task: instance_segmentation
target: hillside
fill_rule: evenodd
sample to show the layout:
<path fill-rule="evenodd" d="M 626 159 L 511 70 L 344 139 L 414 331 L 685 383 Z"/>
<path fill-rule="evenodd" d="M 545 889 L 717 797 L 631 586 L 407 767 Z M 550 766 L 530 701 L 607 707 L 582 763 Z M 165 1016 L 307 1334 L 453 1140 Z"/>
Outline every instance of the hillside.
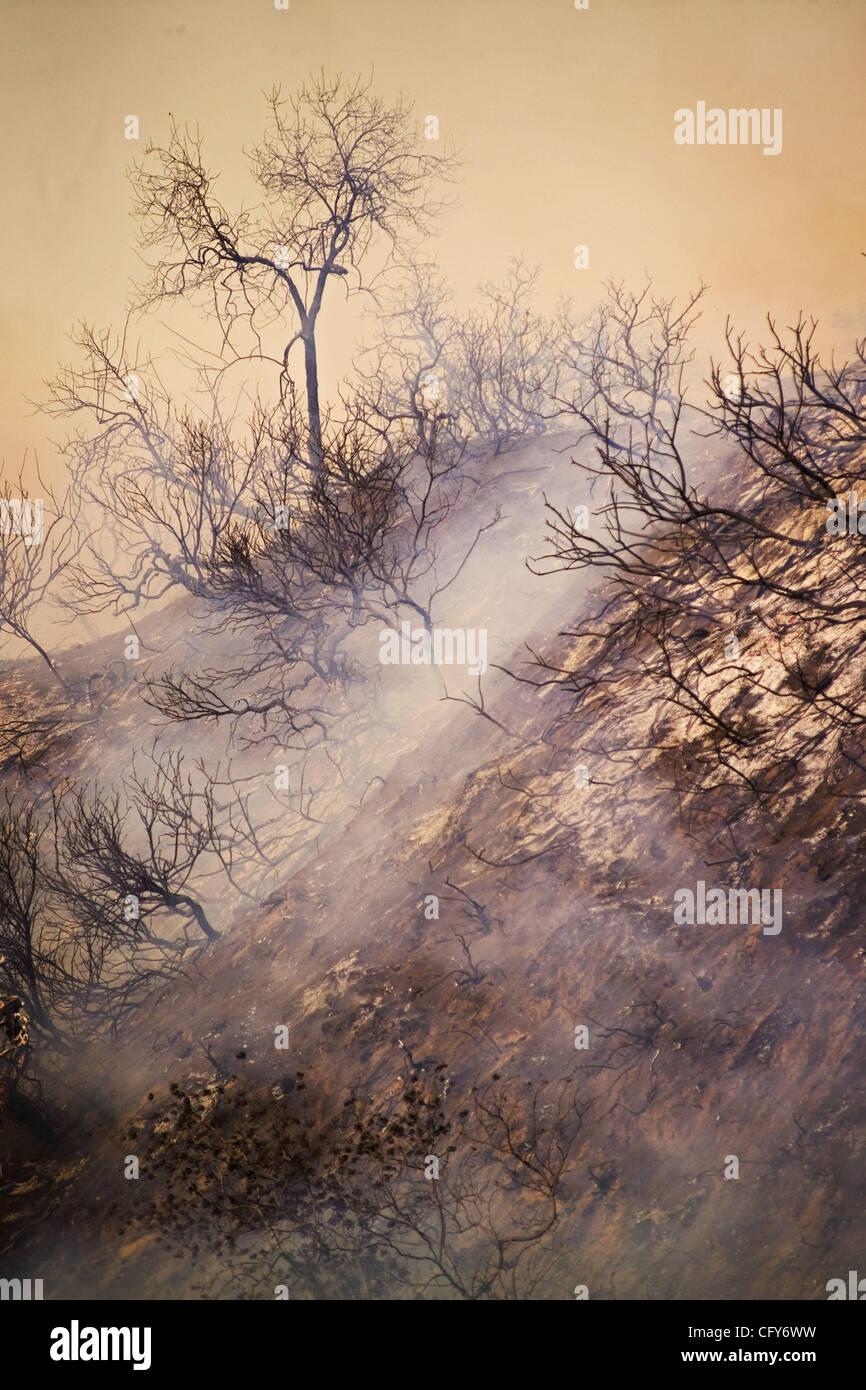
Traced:
<path fill-rule="evenodd" d="M 641 668 L 598 639 L 590 650 L 568 634 L 605 591 L 578 573 L 536 574 L 525 563 L 543 551 L 544 494 L 562 507 L 595 502 L 571 467 L 567 434 L 522 446 L 477 468 L 469 508 L 449 530 L 444 561 L 461 554 L 468 533 L 502 508 L 442 604 L 440 624 L 487 631 L 490 666 L 479 685 L 461 669 L 379 666 L 372 628 L 356 635 L 368 674 L 349 693 L 335 758 L 318 751 L 308 773 L 315 795 L 308 820 L 273 790 L 279 747 L 232 747 L 214 725 L 170 726 L 140 699 L 144 681 L 169 667 L 244 655 L 242 630 L 207 631 L 187 596 L 140 622 L 141 663 L 123 663 L 122 634 L 67 652 L 63 669 L 77 697 L 61 700 L 34 663 L 3 664 L 0 681 L 5 708 L 56 720 L 3 764 L 9 792 L 72 781 L 113 785 L 157 743 L 230 768 L 270 840 L 268 870 L 241 855 L 234 884 L 215 874 L 197 886 L 221 939 L 201 948 L 111 1035 L 43 1074 L 58 1132 L 44 1143 L 8 1115 L 0 1131 L 0 1249 L 4 1274 L 46 1278 L 46 1297 L 271 1298 L 280 1284 L 295 1298 L 557 1298 L 678 1299 L 822 1298 L 827 1280 L 854 1267 L 866 1233 L 857 1177 L 863 1161 L 863 1104 L 856 1050 L 863 1025 L 860 848 L 864 845 L 866 765 L 812 736 L 816 701 L 790 688 L 790 644 L 804 662 L 825 659 L 835 634 L 791 621 L 791 603 L 773 591 L 733 616 L 740 643 L 730 705 L 772 735 L 744 754 L 759 792 L 745 797 L 742 770 L 716 781 L 707 773 L 715 745 L 694 714 Z M 697 886 L 783 891 L 781 930 L 769 935 L 759 923 L 675 921 L 675 893 Z M 781 507 L 780 517 L 806 540 L 801 565 L 837 584 L 819 513 Z M 717 693 L 723 664 L 722 595 L 703 632 L 699 684 Z M 833 670 L 839 699 L 861 692 L 865 620 L 844 628 L 851 651 Z M 730 457 L 701 460 L 746 505 L 750 496 Z M 578 688 L 593 662 L 607 674 L 595 689 Z M 796 766 L 774 782 L 782 745 Z M 137 1181 L 123 1175 L 130 1154 L 141 1163 Z M 440 1177 L 425 1177 L 427 1157 L 439 1157 Z M 288 1048 L 274 1046 L 277 1026 L 288 1026 Z M 539 652 L 558 676 L 530 663 Z"/>

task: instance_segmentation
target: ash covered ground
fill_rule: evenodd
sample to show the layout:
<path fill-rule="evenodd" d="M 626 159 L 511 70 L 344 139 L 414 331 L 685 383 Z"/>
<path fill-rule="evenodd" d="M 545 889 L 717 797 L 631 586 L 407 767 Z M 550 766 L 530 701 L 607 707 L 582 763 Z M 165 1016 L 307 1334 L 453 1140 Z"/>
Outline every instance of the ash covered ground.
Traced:
<path fill-rule="evenodd" d="M 381 666 L 376 625 L 359 629 L 338 732 L 301 760 L 264 739 L 238 746 L 218 723 L 167 724 L 142 695 L 161 672 L 243 659 L 247 633 L 183 596 L 136 624 L 141 656 L 125 661 L 117 634 L 63 652 L 64 695 L 38 661 L 7 661 L 0 673 L 4 709 L 48 722 L 6 751 L 3 784 L 12 799 L 72 783 L 116 788 L 133 766 L 169 748 L 222 767 L 261 839 L 262 857 L 242 845 L 229 876 L 211 864 L 186 885 L 220 938 L 194 941 L 177 970 L 154 982 L 114 1029 L 53 1056 L 49 1037 L 34 1038 L 26 1093 L 36 1113 L 6 1113 L 0 1135 L 0 1250 L 4 1275 L 45 1276 L 47 1297 L 128 1298 L 575 1298 L 815 1299 L 863 1250 L 862 928 L 860 852 L 866 832 L 857 721 L 827 720 L 828 698 L 855 710 L 862 697 L 863 620 L 833 625 L 847 598 L 821 506 L 777 502 L 773 526 L 804 540 L 795 562 L 822 582 L 823 618 L 771 587 L 736 601 L 707 590 L 698 565 L 685 608 L 694 697 L 755 738 L 729 743 L 659 674 L 654 634 L 575 636 L 610 591 L 586 570 L 538 574 L 546 506 L 603 505 L 570 461 L 576 452 L 566 431 L 481 459 L 443 541 L 443 566 L 500 510 L 441 604 L 438 624 L 486 630 L 489 666 L 480 683 L 459 666 Z M 674 893 L 698 885 L 783 890 L 782 931 L 770 936 L 760 922 L 676 922 Z M 761 510 L 766 498 L 728 444 L 695 459 L 720 493 Z"/>

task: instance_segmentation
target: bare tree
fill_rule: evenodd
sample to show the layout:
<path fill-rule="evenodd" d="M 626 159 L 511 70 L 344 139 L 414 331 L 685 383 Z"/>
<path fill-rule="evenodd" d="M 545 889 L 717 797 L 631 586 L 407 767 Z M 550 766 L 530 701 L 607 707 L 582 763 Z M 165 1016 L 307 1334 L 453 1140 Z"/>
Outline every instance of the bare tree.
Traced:
<path fill-rule="evenodd" d="M 145 245 L 166 251 L 142 295 L 148 306 L 203 290 L 217 314 L 227 347 L 232 345 L 241 320 L 251 331 L 259 352 L 259 328 L 275 319 L 295 321 L 295 332 L 283 342 L 277 359 L 288 380 L 290 355 L 296 342 L 303 346 L 310 462 L 315 469 L 322 466 L 322 419 L 318 374 L 317 326 L 329 283 L 337 278 L 353 293 L 367 288 L 363 265 L 376 236 L 382 236 L 394 256 L 406 235 L 429 232 L 437 206 L 430 193 L 431 179 L 451 176 L 454 158 L 417 152 L 420 133 L 403 98 L 389 106 L 361 78 L 351 82 L 322 74 L 310 81 L 287 103 L 276 88 L 269 97 L 270 125 L 251 158 L 252 172 L 266 198 L 261 209 L 230 214 L 215 197 L 212 177 L 203 166 L 200 137 L 173 127 L 167 147 L 151 147 L 136 175 L 137 211 L 144 227 Z"/>
<path fill-rule="evenodd" d="M 0 814 L 0 975 L 6 988 L 22 998 L 24 1008 L 36 1027 L 50 1035 L 56 1032 L 51 1016 L 58 993 L 66 979 L 66 971 L 61 959 L 57 937 L 45 920 L 50 898 L 50 886 L 45 867 L 47 862 L 43 843 L 50 829 L 31 805 L 16 805 L 7 793 L 4 810 Z"/>
<path fill-rule="evenodd" d="M 46 1046 L 40 1053 L 43 1062 L 117 1023 L 161 981 L 170 977 L 182 964 L 188 945 L 185 937 L 170 941 L 148 928 L 147 915 L 156 904 L 177 914 L 201 914 L 200 906 L 178 890 L 165 856 L 154 850 L 150 861 L 125 849 L 121 842 L 122 826 L 114 804 L 108 806 L 73 792 L 71 801 L 56 793 L 49 816 L 31 802 L 7 796 L 0 829 L 0 981 L 22 999 L 35 1038 Z M 139 889 L 145 910 L 142 914 L 128 912 L 129 895 Z"/>
<path fill-rule="evenodd" d="M 817 321 L 800 315 L 784 336 L 768 315 L 769 345 L 751 349 L 742 335 L 735 335 L 729 320 L 725 328 L 730 362 L 712 365 L 710 379 L 719 433 L 735 442 L 757 470 L 788 496 L 802 503 L 825 502 L 859 483 L 861 476 L 861 458 L 866 438 L 866 338 L 855 344 L 853 358 L 838 367 L 833 359 L 826 364 L 815 344 Z"/>
<path fill-rule="evenodd" d="M 297 434 L 287 421 L 272 446 L 271 465 L 260 481 L 257 519 L 226 529 L 207 583 L 215 625 L 223 625 L 227 614 L 247 635 L 242 659 L 236 666 L 196 673 L 170 672 L 151 684 L 148 698 L 155 707 L 175 720 L 259 720 L 263 731 L 290 740 L 293 747 L 310 747 L 325 738 L 340 716 L 352 675 L 365 675 L 351 639 L 360 627 L 407 614 L 432 629 L 434 609 L 462 572 L 482 535 L 498 520 L 498 510 L 449 549 L 446 540 L 448 518 L 458 512 L 467 483 L 449 450 L 442 454 L 434 431 L 421 453 L 416 439 L 385 438 L 369 421 L 363 401 L 349 399 L 344 420 L 330 422 L 321 446 L 325 467 L 312 473 L 298 457 Z"/>
<path fill-rule="evenodd" d="M 43 479 L 37 464 L 36 473 L 41 495 L 37 498 L 26 496 L 24 465 L 19 473 L 17 490 L 7 481 L 0 488 L 0 642 L 18 641 L 40 657 L 58 683 L 64 687 L 66 683 L 54 660 L 37 634 L 35 624 L 37 612 L 44 612 L 46 605 L 57 599 L 59 582 L 75 559 L 80 545 L 69 489 L 63 498 Z"/>
<path fill-rule="evenodd" d="M 486 452 L 496 455 L 528 438 L 542 434 L 559 411 L 553 400 L 559 385 L 562 362 L 557 319 L 539 312 L 534 305 L 538 275 L 517 259 L 511 261 L 501 283 L 485 282 L 478 289 L 480 304 L 461 321 L 459 339 L 460 351 L 457 375 L 461 415 L 466 419 L 465 429 L 481 443 Z"/>
<path fill-rule="evenodd" d="M 559 321 L 535 308 L 537 274 L 517 259 L 511 261 L 501 282 L 486 281 L 477 287 L 474 305 L 462 315 L 453 307 L 450 289 L 436 265 L 412 264 L 393 277 L 388 292 L 380 296 L 377 332 L 367 351 L 370 360 L 362 372 L 364 399 L 370 417 L 382 420 L 386 430 L 398 424 L 416 435 L 421 453 L 427 452 L 435 436 L 440 456 L 447 450 L 455 462 L 463 456 L 495 456 L 525 439 L 542 433 L 563 409 L 556 397 L 562 383 L 563 367 Z"/>
<path fill-rule="evenodd" d="M 712 365 L 708 406 L 691 405 L 685 374 L 690 360 L 688 337 L 701 291 L 681 306 L 613 285 L 606 305 L 569 351 L 576 387 L 559 401 L 582 423 L 581 441 L 595 447 L 572 460 L 584 476 L 607 491 L 591 525 L 568 510 L 548 504 L 550 546 L 535 568 L 591 569 L 609 581 L 566 637 L 576 649 L 566 665 L 541 657 L 542 683 L 562 683 L 577 694 L 581 707 L 614 710 L 616 694 L 641 689 L 685 716 L 671 754 L 685 779 L 729 829 L 737 800 L 741 806 L 756 798 L 768 806 L 803 773 L 808 755 L 835 732 L 856 732 L 861 722 L 859 686 L 849 667 L 827 662 L 827 629 L 846 627 L 858 646 L 864 609 L 862 552 L 827 537 L 827 505 L 854 480 L 862 451 L 866 384 L 862 344 L 851 363 L 825 368 L 813 345 L 814 329 L 800 318 L 783 338 L 770 321 L 771 345 L 753 352 L 727 329 L 734 369 Z M 699 475 L 695 457 L 702 440 L 715 432 L 729 449 L 725 471 Z M 605 713 L 593 723 L 596 752 L 609 759 L 622 733 Z"/>
<path fill-rule="evenodd" d="M 139 924 L 134 930 L 156 937 L 151 919 L 160 912 L 192 920 L 207 940 L 217 940 L 220 934 L 211 924 L 200 901 L 186 889 L 197 868 L 201 872 L 204 858 L 228 854 L 213 818 L 213 806 L 196 793 L 190 781 L 183 779 L 180 754 L 175 755 L 149 779 L 132 774 L 127 787 L 128 808 L 122 808 L 120 793 L 105 796 L 97 787 L 89 792 L 74 789 L 59 803 L 57 815 L 64 860 L 96 890 L 116 895 L 119 912 L 127 898 L 134 900 L 132 921 Z"/>
<path fill-rule="evenodd" d="M 65 446 L 73 481 L 89 534 L 86 556 L 70 570 L 71 607 L 78 612 L 126 611 L 146 600 L 157 600 L 176 587 L 204 597 L 226 530 L 253 514 L 257 484 L 268 464 L 271 436 L 265 411 L 253 409 L 244 428 L 236 429 L 233 417 L 224 418 L 217 395 L 209 391 L 194 412 L 190 405 L 179 415 L 154 363 L 128 345 L 128 328 L 117 338 L 83 324 L 74 339 L 84 358 L 82 366 L 64 367 L 51 383 L 44 408 L 51 417 L 88 421 Z"/>

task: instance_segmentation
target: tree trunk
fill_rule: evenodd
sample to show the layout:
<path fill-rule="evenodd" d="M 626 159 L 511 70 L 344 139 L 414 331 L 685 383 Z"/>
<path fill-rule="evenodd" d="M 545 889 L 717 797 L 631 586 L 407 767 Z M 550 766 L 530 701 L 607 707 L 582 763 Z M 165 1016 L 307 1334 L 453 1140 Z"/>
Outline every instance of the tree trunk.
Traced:
<path fill-rule="evenodd" d="M 182 906 L 187 908 L 203 933 L 211 942 L 220 939 L 221 933 L 212 927 L 207 918 L 203 909 L 200 904 L 187 894 L 167 892 L 163 894 L 165 904 L 173 911 Z"/>
<path fill-rule="evenodd" d="M 311 467 L 316 471 L 321 470 L 323 459 L 321 422 L 319 400 L 317 355 L 314 329 L 310 326 L 304 335 L 305 363 L 309 440 L 309 454 Z"/>

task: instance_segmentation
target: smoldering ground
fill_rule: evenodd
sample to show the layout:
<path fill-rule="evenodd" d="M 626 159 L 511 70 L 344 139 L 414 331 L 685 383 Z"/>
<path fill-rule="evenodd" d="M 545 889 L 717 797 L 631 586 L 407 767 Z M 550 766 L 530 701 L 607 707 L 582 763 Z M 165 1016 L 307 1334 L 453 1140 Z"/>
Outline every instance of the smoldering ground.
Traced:
<path fill-rule="evenodd" d="M 357 729 L 348 731 L 332 812 L 282 874 L 279 859 L 259 902 L 198 887 L 225 934 L 117 1037 L 83 1054 L 69 1074 L 70 1127 L 51 1156 L 32 1144 L 5 1162 L 12 1242 L 5 1258 L 21 1270 L 50 1260 L 52 1292 L 129 1296 L 271 1297 L 285 1283 L 293 1296 L 415 1296 L 409 1257 L 382 1264 L 364 1170 L 401 1116 L 406 1088 L 435 1082 L 448 1135 L 486 1135 L 487 1151 L 455 1191 L 477 1203 L 479 1185 L 497 1195 L 476 1235 L 455 1245 L 450 1283 L 433 1284 L 434 1296 L 569 1297 L 580 1282 L 596 1297 L 813 1297 L 826 1268 L 848 1257 L 856 1125 L 852 1039 L 859 1025 L 849 887 L 819 887 L 816 865 L 754 835 L 753 852 L 793 906 L 792 930 L 768 943 L 757 933 L 671 925 L 671 884 L 699 877 L 675 797 L 653 758 L 624 792 L 611 765 L 593 759 L 588 789 L 574 786 L 573 767 L 591 726 L 569 721 L 569 700 L 553 688 L 544 695 L 491 668 L 483 709 L 443 698 L 442 671 L 393 667 L 386 682 L 361 684 Z M 465 622 L 487 625 L 496 656 L 519 673 L 526 642 L 572 622 L 575 584 L 531 575 L 523 564 L 537 534 L 539 484 L 562 487 L 563 456 L 536 445 L 497 467 L 504 519 L 483 538 L 452 601 Z M 314 1261 L 292 1227 L 299 1181 L 323 1183 L 318 1210 L 353 1214 L 340 1236 L 352 1259 Z M 76 775 L 87 776 L 97 751 L 102 769 L 120 773 L 137 709 L 127 695 L 103 715 L 97 740 L 70 750 Z M 536 1264 L 518 1267 L 517 1284 L 486 1283 L 492 1241 L 519 1241 L 537 1235 Z M 417 1189 L 433 1200 L 417 1144 L 384 1197 L 420 1220 Z M 347 1188 L 341 1159 L 347 1110 L 362 1134 L 360 1180 Z M 491 1090 L 510 1123 L 504 1153 L 478 1125 Z M 273 754 L 234 749 L 237 772 L 273 780 Z M 647 715 L 621 706 L 596 712 L 595 736 L 626 718 L 638 728 Z M 193 730 L 186 752 L 215 756 L 214 731 Z M 563 1148 L 569 1161 L 555 1176 L 555 1222 L 548 1227 L 551 1159 Z M 195 1205 L 214 1183 L 230 1193 L 223 1210 Z M 225 1186 L 233 1162 L 254 1206 Z M 274 1049 L 274 1027 L 289 1025 L 289 1052 Z M 137 1153 L 142 1176 L 124 1179 L 123 1161 Z M 737 1182 L 722 1177 L 729 1154 L 742 1164 Z M 448 695 L 478 699 L 478 688 L 448 685 Z M 589 1048 L 574 1048 L 576 1026 L 588 1028 Z M 177 1196 L 182 1192 L 187 1224 L 177 1227 Z M 270 1235 L 254 1212 L 264 1202 Z"/>

